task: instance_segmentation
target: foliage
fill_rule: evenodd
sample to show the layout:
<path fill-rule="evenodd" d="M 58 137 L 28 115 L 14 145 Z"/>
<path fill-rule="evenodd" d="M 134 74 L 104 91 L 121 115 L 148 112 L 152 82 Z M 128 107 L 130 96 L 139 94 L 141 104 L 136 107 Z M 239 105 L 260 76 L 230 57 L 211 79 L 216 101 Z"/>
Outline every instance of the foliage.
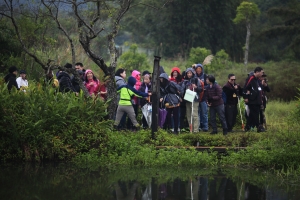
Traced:
<path fill-rule="evenodd" d="M 1 84 L 0 88 L 1 92 L 0 109 L 2 114 L 0 125 L 1 133 L 0 148 L 2 160 L 54 160 L 67 160 L 79 152 L 84 152 L 97 147 L 105 140 L 105 130 L 109 123 L 103 120 L 107 113 L 105 112 L 106 106 L 100 99 L 85 99 L 82 93 L 76 98 L 73 93 L 58 93 L 56 89 L 42 83 L 36 83 L 30 82 L 30 86 L 25 92 L 17 91 L 14 87 L 9 95 L 6 84 Z"/>
<path fill-rule="evenodd" d="M 149 69 L 150 66 L 149 65 L 147 61 L 147 57 L 146 54 L 136 52 L 138 47 L 137 44 L 133 44 L 131 45 L 130 46 L 129 51 L 126 52 L 121 55 L 119 63 L 119 67 L 124 68 L 131 71 L 136 70 L 140 71 L 142 70 Z"/>
<path fill-rule="evenodd" d="M 259 9 L 257 5 L 258 4 L 252 3 L 254 2 L 249 2 L 243 1 L 237 8 L 237 14 L 233 21 L 236 25 L 237 24 L 245 22 L 243 23 L 248 23 L 256 18 L 260 13 Z"/>
<path fill-rule="evenodd" d="M 188 68 L 189 67 L 193 65 L 193 64 L 197 64 L 198 63 L 202 64 L 204 60 L 206 57 L 207 56 L 211 54 L 211 51 L 208 49 L 200 47 L 195 47 L 197 48 L 191 48 L 189 55 L 189 59 L 187 63 Z"/>

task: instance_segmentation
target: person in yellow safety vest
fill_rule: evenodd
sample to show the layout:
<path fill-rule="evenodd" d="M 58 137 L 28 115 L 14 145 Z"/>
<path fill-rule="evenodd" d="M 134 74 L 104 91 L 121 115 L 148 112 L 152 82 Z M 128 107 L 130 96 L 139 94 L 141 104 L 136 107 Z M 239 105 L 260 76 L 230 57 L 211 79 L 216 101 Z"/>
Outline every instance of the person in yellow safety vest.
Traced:
<path fill-rule="evenodd" d="M 120 99 L 118 105 L 116 117 L 114 124 L 114 129 L 119 129 L 117 128 L 124 113 L 125 112 L 131 120 L 135 128 L 139 130 L 140 126 L 136 119 L 136 117 L 132 104 L 132 100 L 133 96 L 136 96 L 140 98 L 147 97 L 152 94 L 150 93 L 146 93 L 138 91 L 134 88 L 135 83 L 136 85 L 136 79 L 133 77 L 131 75 L 128 79 L 128 81 L 127 85 L 123 85 L 118 88 L 117 91 L 120 95 Z"/>

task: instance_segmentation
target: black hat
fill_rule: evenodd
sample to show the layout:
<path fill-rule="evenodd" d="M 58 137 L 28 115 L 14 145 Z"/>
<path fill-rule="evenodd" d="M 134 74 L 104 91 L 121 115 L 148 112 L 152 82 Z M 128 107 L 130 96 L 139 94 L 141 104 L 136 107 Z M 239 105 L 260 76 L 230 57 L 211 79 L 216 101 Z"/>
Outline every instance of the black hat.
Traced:
<path fill-rule="evenodd" d="M 64 67 L 67 68 L 72 68 L 72 64 L 68 63 L 66 63 Z"/>
<path fill-rule="evenodd" d="M 26 71 L 24 70 L 20 70 L 19 74 L 26 74 Z"/>
<path fill-rule="evenodd" d="M 17 67 L 13 66 L 12 65 L 9 69 L 9 73 L 14 73 L 12 72 L 18 71 Z"/>
<path fill-rule="evenodd" d="M 142 76 L 143 76 L 147 74 L 151 75 L 149 74 L 151 74 L 148 70 L 144 70 L 146 71 L 143 71 Z"/>

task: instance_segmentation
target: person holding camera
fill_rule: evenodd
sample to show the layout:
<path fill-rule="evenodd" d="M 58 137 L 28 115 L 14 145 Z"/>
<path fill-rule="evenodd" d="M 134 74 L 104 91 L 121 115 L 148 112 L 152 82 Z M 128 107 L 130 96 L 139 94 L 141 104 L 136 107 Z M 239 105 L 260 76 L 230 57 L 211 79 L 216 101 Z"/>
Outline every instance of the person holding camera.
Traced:
<path fill-rule="evenodd" d="M 210 120 L 212 127 L 213 131 L 209 134 L 216 134 L 218 133 L 217 129 L 216 118 L 216 114 L 218 113 L 220 121 L 222 125 L 223 131 L 223 135 L 227 135 L 227 125 L 225 117 L 224 103 L 222 97 L 222 88 L 216 83 L 215 82 L 215 77 L 211 75 L 208 75 L 206 81 L 208 85 L 206 87 L 206 94 L 207 104 L 209 108 L 210 116 Z"/>
<path fill-rule="evenodd" d="M 263 127 L 259 125 L 259 118 L 261 106 L 263 101 L 262 96 L 262 87 L 259 80 L 262 76 L 264 74 L 264 70 L 260 67 L 256 67 L 254 70 L 254 74 L 251 76 L 247 78 L 246 83 L 243 90 L 244 96 L 244 102 L 248 105 L 249 109 L 249 115 L 247 119 L 245 130 L 246 132 L 250 130 L 252 126 L 253 127 L 256 126 L 257 130 L 257 132 L 263 132 L 265 131 Z"/>

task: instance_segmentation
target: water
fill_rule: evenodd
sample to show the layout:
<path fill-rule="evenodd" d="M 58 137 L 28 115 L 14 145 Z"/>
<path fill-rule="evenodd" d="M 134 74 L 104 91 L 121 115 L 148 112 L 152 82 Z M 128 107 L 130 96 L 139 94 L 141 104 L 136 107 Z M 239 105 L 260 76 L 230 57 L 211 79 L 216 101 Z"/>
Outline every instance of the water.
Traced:
<path fill-rule="evenodd" d="M 298 180 L 284 179 L 277 177 L 270 173 L 240 169 L 192 169 L 188 168 L 162 169 L 128 169 L 120 168 L 109 171 L 105 170 L 85 170 L 62 164 L 46 164 L 42 165 L 10 165 L 0 166 L 0 199 L 54 199 L 54 200 L 67 199 L 128 200 L 183 200 L 187 199 L 200 200 L 282 200 L 296 200 L 300 199 L 300 186 Z"/>

